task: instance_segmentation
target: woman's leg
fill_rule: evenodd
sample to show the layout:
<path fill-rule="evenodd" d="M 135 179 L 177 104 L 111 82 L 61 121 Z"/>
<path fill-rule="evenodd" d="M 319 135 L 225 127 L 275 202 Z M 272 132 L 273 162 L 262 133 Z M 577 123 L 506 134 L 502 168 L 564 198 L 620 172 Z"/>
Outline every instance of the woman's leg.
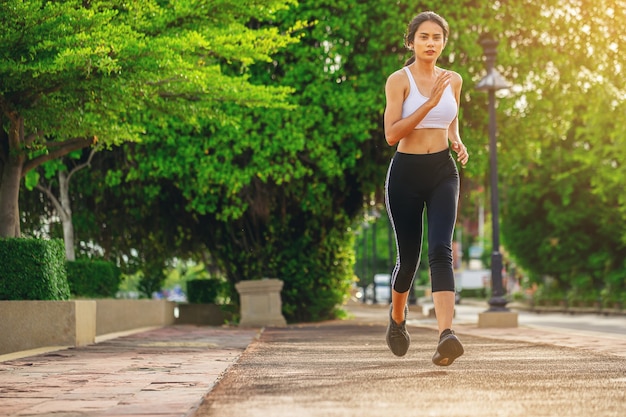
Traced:
<path fill-rule="evenodd" d="M 402 206 L 388 210 L 396 238 L 397 250 L 398 255 L 395 267 L 392 273 L 391 281 L 392 295 L 392 317 L 396 323 L 401 323 L 405 318 L 404 316 L 410 289 L 421 257 L 423 207 L 424 203 L 420 200 L 411 205 L 407 198 Z"/>
<path fill-rule="evenodd" d="M 433 298 L 438 325 L 439 333 L 451 328 L 454 314 L 455 300 L 455 284 L 452 254 L 452 241 L 458 202 L 458 177 L 453 176 L 438 185 L 427 202 L 428 230 L 429 247 L 428 252 L 431 275 Z"/>
<path fill-rule="evenodd" d="M 405 319 L 405 307 L 407 304 L 409 293 L 408 291 L 402 293 L 398 292 L 394 289 L 392 289 L 392 309 L 391 316 L 395 323 L 398 324 L 402 323 Z"/>
<path fill-rule="evenodd" d="M 389 217 L 395 235 L 397 250 L 397 259 L 391 278 L 392 300 L 390 311 L 390 318 L 386 338 L 390 350 L 397 356 L 405 356 L 410 344 L 410 336 L 406 329 L 406 315 L 409 292 L 421 254 L 424 201 L 417 190 L 414 183 L 416 176 L 413 171 L 415 164 L 409 163 L 415 159 L 395 156 L 389 168 L 385 189 L 386 204 Z"/>
<path fill-rule="evenodd" d="M 438 328 L 440 334 L 447 329 L 451 329 L 454 315 L 455 301 L 455 292 L 451 291 L 440 291 L 432 293 Z"/>
<path fill-rule="evenodd" d="M 458 203 L 458 175 L 452 175 L 438 185 L 427 202 L 429 233 L 429 263 L 431 271 L 433 298 L 439 333 L 439 342 L 432 360 L 437 366 L 450 366 L 457 357 L 461 356 L 464 352 L 463 346 L 451 329 L 454 314 L 455 302 L 455 285 L 452 254 L 452 240 Z"/>
<path fill-rule="evenodd" d="M 416 155 L 396 155 L 389 166 L 385 186 L 385 201 L 388 214 L 395 237 L 397 253 L 396 264 L 391 274 L 392 306 L 391 316 L 397 324 L 404 322 L 405 307 L 408 299 L 409 293 L 421 255 L 421 250 L 423 230 L 423 215 L 425 200 L 418 191 L 416 183 L 419 176 L 414 170 L 421 165 L 416 163 Z"/>

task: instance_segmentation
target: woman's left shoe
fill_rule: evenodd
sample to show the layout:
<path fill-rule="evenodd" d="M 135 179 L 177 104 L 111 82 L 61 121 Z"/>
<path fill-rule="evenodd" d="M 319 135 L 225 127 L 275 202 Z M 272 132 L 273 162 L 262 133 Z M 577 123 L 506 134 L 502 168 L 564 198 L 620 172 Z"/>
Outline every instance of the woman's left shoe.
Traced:
<path fill-rule="evenodd" d="M 441 334 L 437 349 L 432 359 L 434 364 L 440 366 L 448 366 L 452 364 L 456 358 L 460 357 L 464 353 L 464 349 L 460 341 L 451 329 L 446 329 Z"/>

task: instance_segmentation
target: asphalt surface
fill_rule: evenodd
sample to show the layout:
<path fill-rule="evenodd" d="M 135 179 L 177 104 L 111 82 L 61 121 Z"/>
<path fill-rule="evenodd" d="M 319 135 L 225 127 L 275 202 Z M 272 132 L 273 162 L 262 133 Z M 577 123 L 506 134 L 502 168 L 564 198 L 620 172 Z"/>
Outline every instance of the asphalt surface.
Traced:
<path fill-rule="evenodd" d="M 409 324 L 412 342 L 409 354 L 399 359 L 389 352 L 384 339 L 388 309 L 383 306 L 350 305 L 352 319 L 291 326 L 284 328 L 244 329 L 221 327 L 172 326 L 118 338 L 83 348 L 63 350 L 0 362 L 0 416 L 42 416 L 65 417 L 94 416 L 177 416 L 194 417 L 269 416 L 324 417 L 401 415 L 408 416 L 626 416 L 626 335 L 522 325 L 514 329 L 480 329 L 467 317 L 459 315 L 456 330 L 467 352 L 449 367 L 437 367 L 430 362 L 438 339 L 434 321 L 411 309 Z"/>

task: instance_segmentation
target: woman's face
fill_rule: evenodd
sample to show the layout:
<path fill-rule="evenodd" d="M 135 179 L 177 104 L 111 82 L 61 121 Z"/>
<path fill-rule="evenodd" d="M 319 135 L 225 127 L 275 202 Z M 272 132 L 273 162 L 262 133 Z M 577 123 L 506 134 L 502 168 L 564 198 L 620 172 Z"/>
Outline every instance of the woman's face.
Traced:
<path fill-rule="evenodd" d="M 415 34 L 412 44 L 412 46 L 417 60 L 436 61 L 441 54 L 445 45 L 444 33 L 443 28 L 436 23 L 431 21 L 424 21 L 418 28 Z"/>

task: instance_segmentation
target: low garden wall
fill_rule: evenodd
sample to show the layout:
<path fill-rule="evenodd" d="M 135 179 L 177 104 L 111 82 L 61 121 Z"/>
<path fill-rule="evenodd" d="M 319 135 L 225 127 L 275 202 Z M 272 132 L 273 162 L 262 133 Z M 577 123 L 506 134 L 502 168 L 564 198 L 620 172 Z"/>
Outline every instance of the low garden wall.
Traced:
<path fill-rule="evenodd" d="M 127 331 L 139 328 L 170 325 L 174 323 L 175 318 L 174 313 L 176 303 L 164 300 L 141 300 L 119 299 L 98 299 L 96 313 L 96 336 L 100 336 L 112 333 Z"/>
<path fill-rule="evenodd" d="M 175 321 L 175 324 L 205 326 L 220 326 L 233 319 L 232 306 L 223 306 L 215 304 L 178 304 L 178 316 Z"/>
<path fill-rule="evenodd" d="M 158 327 L 173 324 L 175 319 L 174 314 L 175 303 L 163 300 L 135 300 L 100 299 L 94 300 L 48 301 L 0 301 L 0 355 L 47 347 L 83 346 L 95 343 L 97 336 L 149 327 Z"/>

